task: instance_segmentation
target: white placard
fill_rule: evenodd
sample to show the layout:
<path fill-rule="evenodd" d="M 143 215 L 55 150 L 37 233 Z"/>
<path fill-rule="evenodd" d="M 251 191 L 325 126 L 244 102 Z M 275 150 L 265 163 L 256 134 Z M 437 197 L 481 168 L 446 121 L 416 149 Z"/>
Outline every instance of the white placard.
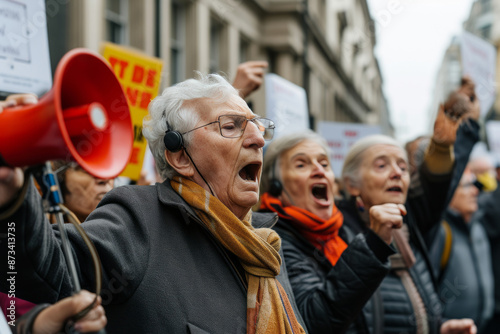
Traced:
<path fill-rule="evenodd" d="M 488 141 L 489 146 L 491 154 L 493 154 L 495 158 L 497 163 L 500 163 L 500 121 L 490 121 L 486 123 L 486 130 Z"/>
<path fill-rule="evenodd" d="M 485 116 L 493 104 L 495 99 L 495 80 L 496 58 L 496 50 L 494 46 L 478 37 L 464 31 L 461 37 L 461 46 L 462 68 L 463 74 L 470 76 L 475 83 L 476 87 L 476 94 L 480 102 L 481 116 Z"/>
<path fill-rule="evenodd" d="M 376 134 L 380 134 L 381 130 L 379 126 L 354 123 L 319 122 L 318 127 L 318 133 L 325 138 L 331 151 L 331 155 L 330 158 L 333 171 L 334 171 L 335 177 L 340 178 L 344 160 L 352 144 L 353 144 L 358 140 L 366 136 Z"/>
<path fill-rule="evenodd" d="M 44 0 L 0 0 L 0 92 L 9 93 L 23 93 L 28 92 L 42 95 L 51 88 L 52 84 L 47 32 L 45 5 Z"/>
<path fill-rule="evenodd" d="M 7 320 L 5 316 L 1 310 L 0 312 L 0 333 L 5 333 L 7 334 L 12 333 L 12 332 L 7 322 Z"/>
<path fill-rule="evenodd" d="M 272 119 L 276 124 L 274 139 L 278 138 L 286 134 L 297 132 L 301 132 L 309 128 L 309 118 L 306 93 L 304 89 L 275 74 L 266 74 L 265 79 L 266 103 L 266 117 Z"/>

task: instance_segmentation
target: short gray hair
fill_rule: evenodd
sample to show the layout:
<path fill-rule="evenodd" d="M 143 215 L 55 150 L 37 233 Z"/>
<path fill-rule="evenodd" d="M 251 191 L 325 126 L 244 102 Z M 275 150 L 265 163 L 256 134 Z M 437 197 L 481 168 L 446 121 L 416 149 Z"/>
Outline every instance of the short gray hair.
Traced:
<path fill-rule="evenodd" d="M 157 169 L 162 178 L 171 178 L 177 174 L 175 170 L 167 163 L 165 156 L 165 146 L 163 140 L 167 127 L 167 121 L 172 129 L 181 133 L 186 132 L 194 128 L 200 118 L 200 114 L 214 106 L 226 103 L 230 97 L 234 95 L 238 96 L 238 91 L 224 78 L 217 74 L 202 75 L 200 72 L 197 79 L 189 79 L 167 88 L 149 104 L 149 114 L 144 118 L 143 125 L 143 135 L 147 140 L 151 151 L 155 159 Z M 188 147 L 191 139 L 191 134 L 183 135 L 184 146 Z"/>
<path fill-rule="evenodd" d="M 403 147 L 394 139 L 385 135 L 372 135 L 363 138 L 354 143 L 351 147 L 345 158 L 342 170 L 342 179 L 345 185 L 349 183 L 354 186 L 359 186 L 360 178 L 360 168 L 362 164 L 365 152 L 372 147 L 376 145 L 391 145 L 400 148 L 404 152 L 405 160 L 408 161 L 407 154 Z"/>
<path fill-rule="evenodd" d="M 271 142 L 266 149 L 264 157 L 264 163 L 261 180 L 260 193 L 263 194 L 269 190 L 270 182 L 273 176 L 281 180 L 280 176 L 279 161 L 280 158 L 283 153 L 291 149 L 304 141 L 309 140 L 313 141 L 321 145 L 330 160 L 330 150 L 325 139 L 318 134 L 310 130 L 305 131 L 295 134 L 286 135 Z"/>

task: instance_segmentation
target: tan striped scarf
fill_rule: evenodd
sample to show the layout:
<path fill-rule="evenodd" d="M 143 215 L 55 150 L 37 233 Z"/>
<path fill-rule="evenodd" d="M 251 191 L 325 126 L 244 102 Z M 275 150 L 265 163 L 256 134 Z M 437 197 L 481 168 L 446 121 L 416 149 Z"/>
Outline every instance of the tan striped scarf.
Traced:
<path fill-rule="evenodd" d="M 293 310 L 285 292 L 281 285 L 275 278 L 280 272 L 281 258 L 278 252 L 281 246 L 281 241 L 278 235 L 273 230 L 266 228 L 255 229 L 248 221 L 238 219 L 225 205 L 196 183 L 181 177 L 174 177 L 171 181 L 172 188 L 194 209 L 196 213 L 210 231 L 225 248 L 237 256 L 246 273 L 248 283 L 247 302 L 247 334 L 271 334 L 280 333 L 284 334 L 299 333 L 305 333 L 295 317 Z"/>

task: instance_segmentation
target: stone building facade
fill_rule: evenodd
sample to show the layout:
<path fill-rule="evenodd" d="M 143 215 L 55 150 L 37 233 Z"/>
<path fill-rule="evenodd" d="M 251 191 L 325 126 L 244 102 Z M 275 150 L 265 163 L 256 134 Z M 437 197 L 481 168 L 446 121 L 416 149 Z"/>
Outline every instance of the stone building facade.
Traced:
<path fill-rule="evenodd" d="M 234 77 L 238 63 L 249 60 L 267 60 L 270 65 L 269 71 L 275 73 L 296 84 L 305 88 L 308 98 L 310 119 L 312 128 L 321 120 L 330 121 L 380 124 L 384 133 L 392 134 L 393 130 L 389 120 L 387 103 L 382 90 L 382 77 L 374 51 L 375 42 L 374 23 L 365 0 L 46 0 L 50 43 L 53 65 L 68 50 L 75 47 L 85 47 L 99 52 L 102 41 L 110 41 L 137 49 L 149 55 L 161 58 L 164 62 L 162 88 L 193 76 L 195 71 L 208 72 L 224 72 L 230 80 Z M 250 97 L 254 111 L 265 116 L 264 90 L 262 89 Z"/>

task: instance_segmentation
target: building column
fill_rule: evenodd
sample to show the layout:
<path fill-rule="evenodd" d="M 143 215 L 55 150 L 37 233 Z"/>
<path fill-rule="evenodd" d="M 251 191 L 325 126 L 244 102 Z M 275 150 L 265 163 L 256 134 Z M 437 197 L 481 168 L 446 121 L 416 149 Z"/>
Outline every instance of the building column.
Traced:
<path fill-rule="evenodd" d="M 129 1 L 129 17 L 133 15 L 134 20 L 129 19 L 130 45 L 131 46 L 141 50 L 150 56 L 154 56 L 155 26 L 155 5 L 154 0 L 135 0 L 133 1 Z"/>
<path fill-rule="evenodd" d="M 292 82 L 296 83 L 295 77 L 294 64 L 294 58 L 292 54 L 283 52 L 276 56 L 276 73 L 282 77 Z"/>
<path fill-rule="evenodd" d="M 234 78 L 238 66 L 240 61 L 240 37 L 238 29 L 231 25 L 227 27 L 228 31 L 227 38 L 228 45 L 227 49 L 228 55 L 228 59 L 227 57 L 228 62 L 225 68 L 227 68 L 228 72 L 227 74 L 230 81 Z"/>
<path fill-rule="evenodd" d="M 88 0 L 79 2 L 83 8 L 80 8 L 79 15 L 73 16 L 74 17 L 82 16 L 83 20 L 79 28 L 82 34 L 82 47 L 88 48 L 96 52 L 100 52 L 101 43 L 105 38 L 105 1 L 101 0 Z"/>
<path fill-rule="evenodd" d="M 195 70 L 205 73 L 209 72 L 210 36 L 210 11 L 206 4 L 196 1 L 189 6 L 187 12 L 187 22 L 189 22 L 186 28 L 186 77 L 192 77 Z"/>

